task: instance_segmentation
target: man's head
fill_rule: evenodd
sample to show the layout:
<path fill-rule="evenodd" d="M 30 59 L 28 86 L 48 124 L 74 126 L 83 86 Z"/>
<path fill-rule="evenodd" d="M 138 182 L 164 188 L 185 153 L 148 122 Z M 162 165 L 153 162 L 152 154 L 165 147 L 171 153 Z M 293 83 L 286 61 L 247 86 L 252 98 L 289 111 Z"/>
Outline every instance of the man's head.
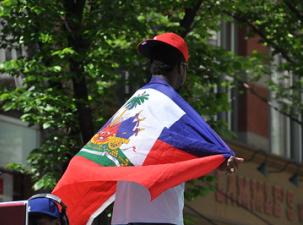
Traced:
<path fill-rule="evenodd" d="M 62 208 L 60 202 L 58 202 L 54 199 L 47 197 L 47 196 L 51 194 L 48 194 L 44 196 L 39 195 L 36 197 L 34 196 L 28 200 L 29 223 L 29 225 L 68 225 L 66 224 L 62 224 L 62 217 L 65 216 L 64 211 L 62 214 Z"/>
<path fill-rule="evenodd" d="M 151 60 L 151 71 L 152 75 L 162 75 L 166 77 L 169 82 L 175 89 L 179 89 L 183 84 L 186 78 L 186 70 L 188 58 L 189 58 L 187 45 L 183 38 L 176 34 L 172 33 L 164 33 L 154 37 L 153 39 L 146 40 L 139 44 L 138 49 L 140 53 Z"/>

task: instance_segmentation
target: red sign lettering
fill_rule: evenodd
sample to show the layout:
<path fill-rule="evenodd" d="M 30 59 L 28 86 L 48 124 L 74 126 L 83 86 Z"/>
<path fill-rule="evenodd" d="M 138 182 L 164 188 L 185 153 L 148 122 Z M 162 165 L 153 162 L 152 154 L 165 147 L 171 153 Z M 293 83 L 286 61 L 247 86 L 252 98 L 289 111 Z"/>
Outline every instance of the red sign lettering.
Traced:
<path fill-rule="evenodd" d="M 269 186 L 265 184 L 264 187 L 265 193 L 265 197 L 264 210 L 265 214 L 270 215 L 274 214 L 273 213 L 273 205 L 272 194 L 270 186 Z"/>
<path fill-rule="evenodd" d="M 284 190 L 280 187 L 275 185 L 272 189 L 273 191 L 273 215 L 280 218 L 282 215 L 282 206 L 284 194 Z"/>
<path fill-rule="evenodd" d="M 294 192 L 287 190 L 280 186 L 276 185 L 268 185 L 264 182 L 257 181 L 243 176 L 231 175 L 227 176 L 221 172 L 217 172 L 216 175 L 217 179 L 216 186 L 215 198 L 218 203 L 223 203 L 231 205 L 245 208 L 249 210 L 254 211 L 271 216 L 279 218 L 286 217 L 287 220 L 291 222 L 298 221 L 303 224 L 303 203 L 301 202 L 297 205 Z M 0 184 L 1 186 L 1 179 Z"/>
<path fill-rule="evenodd" d="M 294 219 L 294 193 L 289 191 L 287 191 L 286 198 L 287 198 L 286 203 L 287 201 L 287 211 L 286 209 L 287 218 L 289 221 L 293 221 Z"/>
<path fill-rule="evenodd" d="M 298 217 L 300 222 L 303 223 L 303 204 L 299 204 L 298 207 Z"/>
<path fill-rule="evenodd" d="M 227 203 L 231 203 L 229 204 L 234 205 L 236 204 L 237 194 L 237 184 L 236 180 L 237 176 L 232 174 L 227 176 Z"/>
<path fill-rule="evenodd" d="M 216 188 L 215 197 L 216 201 L 220 203 L 225 203 L 226 201 L 225 192 L 224 188 L 225 188 L 224 178 L 226 178 L 222 176 L 222 172 L 217 171 L 216 174 Z"/>
<path fill-rule="evenodd" d="M 246 177 L 240 177 L 239 175 L 238 180 L 238 194 L 239 192 L 238 201 L 239 205 L 240 205 L 246 208 L 250 209 L 251 207 L 250 201 L 250 197 L 248 181 Z"/>
<path fill-rule="evenodd" d="M 261 213 L 265 212 L 264 211 L 264 204 L 265 194 L 264 183 L 262 183 L 258 181 L 252 181 L 250 182 L 251 196 L 251 206 L 252 210 L 255 210 Z"/>

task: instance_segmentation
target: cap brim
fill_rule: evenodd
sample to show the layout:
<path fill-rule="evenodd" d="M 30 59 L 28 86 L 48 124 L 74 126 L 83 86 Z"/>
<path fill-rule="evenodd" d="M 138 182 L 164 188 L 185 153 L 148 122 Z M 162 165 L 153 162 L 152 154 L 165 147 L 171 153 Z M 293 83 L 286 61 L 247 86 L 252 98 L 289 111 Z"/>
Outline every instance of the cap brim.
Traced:
<path fill-rule="evenodd" d="M 182 54 L 179 50 L 172 46 L 164 42 L 157 40 L 151 39 L 141 42 L 138 46 L 138 52 L 144 56 L 152 60 L 158 60 L 163 61 L 169 63 L 173 63 L 181 61 L 179 60 L 184 58 Z"/>

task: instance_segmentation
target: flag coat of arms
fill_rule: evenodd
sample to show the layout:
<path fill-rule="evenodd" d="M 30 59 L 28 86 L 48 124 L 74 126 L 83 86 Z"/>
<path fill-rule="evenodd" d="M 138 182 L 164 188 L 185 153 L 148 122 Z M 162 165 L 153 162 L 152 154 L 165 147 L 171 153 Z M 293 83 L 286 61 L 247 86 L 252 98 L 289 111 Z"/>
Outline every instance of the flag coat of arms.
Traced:
<path fill-rule="evenodd" d="M 151 81 L 136 92 L 72 159 L 66 171 L 52 192 L 59 196 L 68 207 L 67 212 L 71 225 L 80 225 L 91 224 L 94 218 L 104 210 L 108 205 L 114 201 L 117 181 L 123 181 L 136 182 L 149 190 L 152 200 L 164 191 L 181 183 L 207 174 L 217 168 L 227 158 L 235 154 L 193 108 L 165 81 L 158 77 L 153 77 Z"/>

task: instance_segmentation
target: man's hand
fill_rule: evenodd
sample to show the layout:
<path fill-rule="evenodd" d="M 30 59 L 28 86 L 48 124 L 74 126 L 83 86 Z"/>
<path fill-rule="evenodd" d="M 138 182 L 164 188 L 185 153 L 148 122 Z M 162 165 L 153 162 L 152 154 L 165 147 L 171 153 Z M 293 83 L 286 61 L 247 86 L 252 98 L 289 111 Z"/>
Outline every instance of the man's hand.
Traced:
<path fill-rule="evenodd" d="M 226 160 L 225 161 L 219 168 L 220 170 L 224 170 L 227 173 L 234 173 L 238 168 L 240 164 L 244 162 L 244 159 L 242 158 L 237 157 L 233 156 L 230 157 Z"/>

